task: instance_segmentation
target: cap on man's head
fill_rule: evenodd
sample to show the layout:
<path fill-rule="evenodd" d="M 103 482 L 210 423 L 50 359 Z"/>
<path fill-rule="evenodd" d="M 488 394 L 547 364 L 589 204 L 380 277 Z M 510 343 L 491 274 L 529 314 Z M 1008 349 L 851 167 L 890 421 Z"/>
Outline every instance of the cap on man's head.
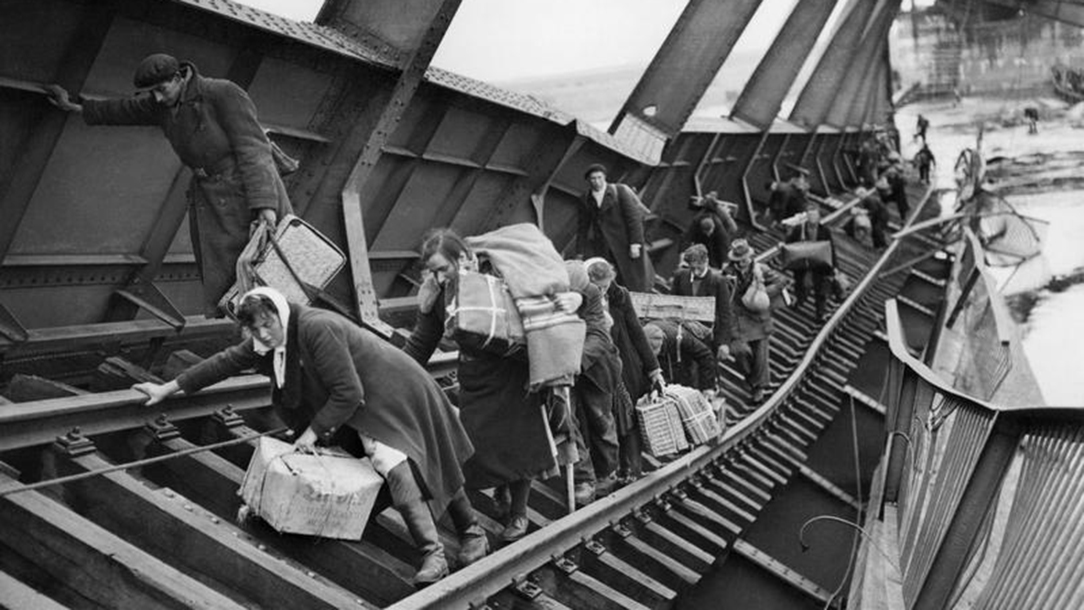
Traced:
<path fill-rule="evenodd" d="M 608 174 L 606 166 L 600 163 L 596 163 L 589 166 L 586 170 L 584 174 L 584 178 L 587 179 L 595 172 L 600 172 L 604 175 Z"/>
<path fill-rule="evenodd" d="M 173 77 L 180 69 L 179 63 L 173 56 L 162 53 L 157 53 L 148 56 L 141 61 L 136 70 L 133 80 L 136 89 L 145 89 L 159 84 Z"/>

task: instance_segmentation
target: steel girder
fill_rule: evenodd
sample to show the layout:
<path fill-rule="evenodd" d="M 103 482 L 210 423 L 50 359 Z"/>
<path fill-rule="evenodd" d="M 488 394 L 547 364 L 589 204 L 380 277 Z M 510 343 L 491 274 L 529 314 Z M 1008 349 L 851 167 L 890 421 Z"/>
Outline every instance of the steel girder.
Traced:
<path fill-rule="evenodd" d="M 769 49 L 756 68 L 732 109 L 731 116 L 744 120 L 762 129 L 768 129 L 776 117 L 782 103 L 804 63 L 795 59 L 808 57 L 838 0 L 799 0 Z"/>
<path fill-rule="evenodd" d="M 900 0 L 888 0 L 877 7 L 865 34 L 855 53 L 848 76 L 843 81 L 825 118 L 825 122 L 836 127 L 858 126 L 867 113 L 868 107 L 875 94 L 874 88 L 877 71 L 884 57 L 884 51 L 887 46 L 887 35 L 900 4 Z M 854 124 L 856 118 L 860 123 Z"/>
<path fill-rule="evenodd" d="M 848 12 L 803 88 L 789 116 L 789 120 L 807 128 L 812 128 L 823 123 L 851 66 L 851 61 L 867 29 L 867 25 L 877 3 L 871 0 L 852 0 Z"/>
<path fill-rule="evenodd" d="M 663 138 L 672 138 L 678 134 L 723 64 L 760 4 L 762 0 L 733 0 L 729 2 L 719 2 L 715 0 L 691 0 L 610 127 L 609 132 L 615 134 L 633 131 L 657 131 Z"/>
<path fill-rule="evenodd" d="M 372 327 L 389 336 L 393 330 L 380 320 L 376 295 L 369 261 L 367 240 L 361 210 L 362 206 L 360 191 L 375 167 L 384 146 L 424 78 L 427 69 L 462 0 L 444 0 L 438 4 L 431 0 L 427 0 L 430 18 L 426 22 L 416 48 L 412 49 L 401 74 L 375 122 L 358 157 L 342 191 L 343 215 L 357 311 L 361 319 Z M 347 2 L 345 6 L 360 6 L 362 2 Z"/>
<path fill-rule="evenodd" d="M 1022 10 L 1030 14 L 1063 22 L 1079 27 L 1084 27 L 1084 3 L 1072 0 L 982 0 L 987 3 Z"/>

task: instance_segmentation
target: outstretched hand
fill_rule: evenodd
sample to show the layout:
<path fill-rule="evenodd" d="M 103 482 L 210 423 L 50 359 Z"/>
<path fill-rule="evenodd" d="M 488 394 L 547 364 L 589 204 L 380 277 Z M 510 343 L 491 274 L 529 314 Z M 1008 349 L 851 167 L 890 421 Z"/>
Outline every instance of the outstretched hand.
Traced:
<path fill-rule="evenodd" d="M 142 393 L 147 396 L 147 400 L 144 404 L 147 406 L 155 405 L 163 401 L 173 393 L 170 389 L 168 384 L 158 384 L 150 382 L 134 384 L 131 389 L 135 390 Z"/>
<path fill-rule="evenodd" d="M 48 101 L 55 106 L 67 112 L 82 112 L 82 106 L 71 101 L 68 91 L 59 85 L 53 84 L 43 86 L 47 97 Z"/>

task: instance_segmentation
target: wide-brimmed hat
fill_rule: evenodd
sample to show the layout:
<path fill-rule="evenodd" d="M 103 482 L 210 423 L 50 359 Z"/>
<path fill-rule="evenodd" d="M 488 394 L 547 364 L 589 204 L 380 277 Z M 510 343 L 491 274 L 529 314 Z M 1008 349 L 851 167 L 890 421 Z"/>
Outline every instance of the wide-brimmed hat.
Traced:
<path fill-rule="evenodd" d="M 133 78 L 133 83 L 137 89 L 144 89 L 152 87 L 173 77 L 180 69 L 179 62 L 173 56 L 162 53 L 157 53 L 148 56 L 141 61 L 137 68 Z"/>
<path fill-rule="evenodd" d="M 751 259 L 754 255 L 754 250 L 745 239 L 737 239 L 732 242 L 728 254 L 728 259 L 734 262 Z"/>

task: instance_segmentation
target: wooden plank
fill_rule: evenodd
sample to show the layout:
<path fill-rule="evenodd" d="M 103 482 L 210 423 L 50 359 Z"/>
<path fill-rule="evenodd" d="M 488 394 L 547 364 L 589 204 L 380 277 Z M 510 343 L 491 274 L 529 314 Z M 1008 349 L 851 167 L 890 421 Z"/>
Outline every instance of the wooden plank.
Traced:
<path fill-rule="evenodd" d="M 672 558 L 662 551 L 653 547 L 648 543 L 635 536 L 629 536 L 621 541 L 637 552 L 655 562 L 674 577 L 667 583 L 674 588 L 682 584 L 694 585 L 702 578 L 700 574 Z M 678 584 L 675 580 L 684 581 Z M 659 574 L 655 576 L 662 578 Z"/>
<path fill-rule="evenodd" d="M 215 517 L 168 489 L 154 491 L 127 472 L 114 472 L 72 484 L 70 488 L 88 509 L 84 512 L 96 522 L 161 557 L 171 557 L 191 573 L 198 573 L 244 595 L 262 607 L 278 606 L 312 608 L 377 607 L 371 604 L 360 604 L 355 596 L 319 577 L 307 575 L 305 567 L 272 556 L 250 542 L 244 532 L 226 520 Z M 113 465 L 99 454 L 88 454 L 70 459 L 70 465 L 78 472 L 107 468 Z"/>
<path fill-rule="evenodd" d="M 0 498 L 0 521 L 5 524 L 0 530 L 0 539 L 4 543 L 89 600 L 104 607 L 138 608 L 142 609 L 161 608 L 203 608 L 210 610 L 243 609 L 241 605 L 135 547 L 38 492 L 30 491 Z M 20 486 L 13 480 L 0 474 L 0 490 Z"/>
<path fill-rule="evenodd" d="M 65 610 L 67 607 L 55 601 L 19 580 L 4 572 L 0 571 L 0 608 L 7 610 L 23 610 L 27 609 L 40 610 Z"/>
<path fill-rule="evenodd" d="M 715 297 L 697 297 L 650 293 L 630 292 L 633 305 L 639 318 L 673 318 L 698 321 L 710 324 L 714 323 L 715 317 Z"/>
<path fill-rule="evenodd" d="M 589 551 L 584 554 L 584 567 L 601 581 L 610 586 L 625 592 L 639 602 L 655 606 L 661 602 L 671 602 L 677 597 L 677 592 L 622 559 L 609 551 L 596 555 Z"/>

